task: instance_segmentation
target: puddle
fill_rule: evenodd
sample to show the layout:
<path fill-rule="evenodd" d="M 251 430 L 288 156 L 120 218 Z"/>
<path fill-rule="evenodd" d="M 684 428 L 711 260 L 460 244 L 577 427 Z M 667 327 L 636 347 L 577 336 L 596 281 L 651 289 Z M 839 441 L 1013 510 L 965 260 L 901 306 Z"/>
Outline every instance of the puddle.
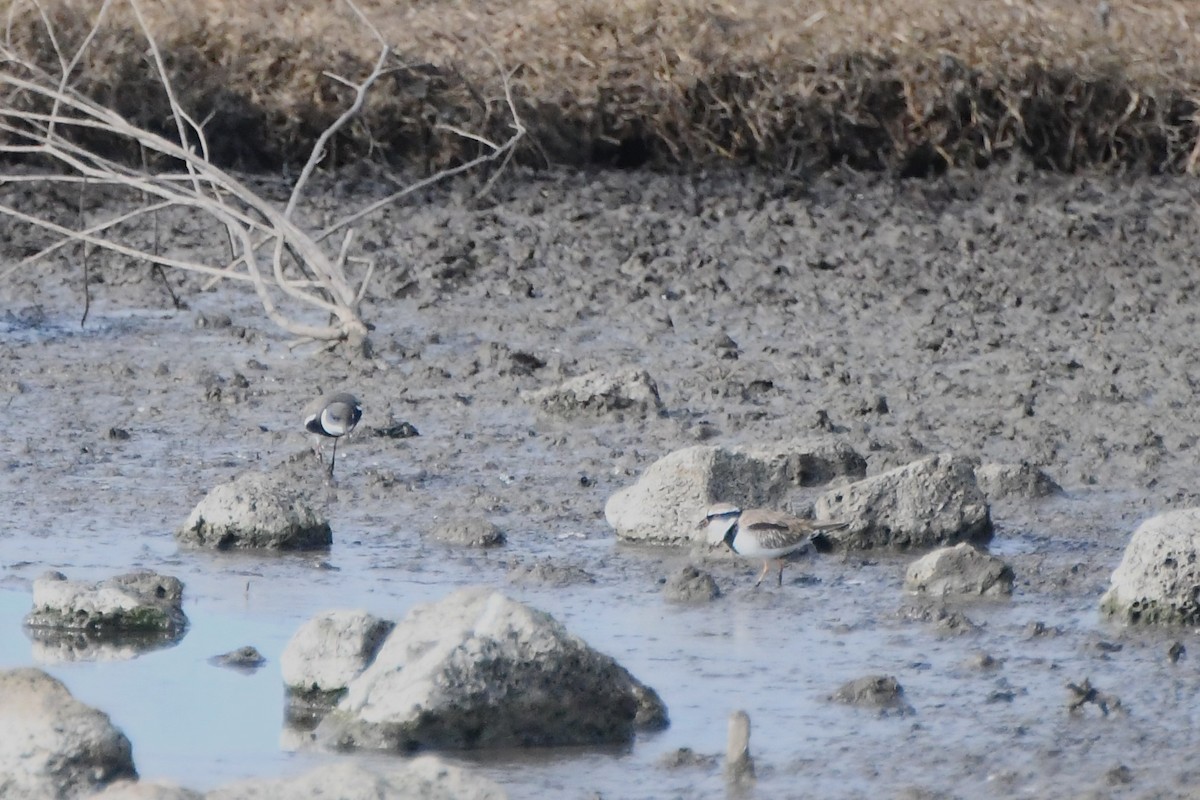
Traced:
<path fill-rule="evenodd" d="M 279 656 L 296 626 L 320 609 L 358 606 L 395 618 L 416 603 L 441 597 L 457 586 L 483 582 L 543 609 L 659 691 L 671 712 L 672 727 L 625 748 L 451 754 L 503 784 L 513 797 L 584 796 L 591 791 L 618 797 L 724 797 L 726 789 L 717 767 L 662 768 L 657 761 L 681 747 L 711 755 L 723 752 L 727 714 L 739 708 L 750 713 L 761 797 L 869 795 L 880 785 L 1037 795 L 1066 788 L 1045 771 L 1052 755 L 1095 759 L 1102 750 L 1115 767 L 1128 759 L 1121 740 L 1159 715 L 1165 728 L 1198 735 L 1200 714 L 1159 695 L 1164 681 L 1178 698 L 1200 689 L 1200 679 L 1192 666 L 1166 664 L 1163 636 L 1104 629 L 1091 603 L 1076 599 L 973 603 L 961 608 L 983 631 L 965 636 L 939 636 L 929 624 L 907 621 L 899 614 L 904 558 L 884 558 L 865 564 L 835 557 L 792 566 L 784 589 L 752 590 L 753 566 L 735 563 L 713 565 L 727 596 L 705 607 L 677 607 L 662 603 L 656 579 L 687 559 L 598 540 L 568 538 L 544 545 L 572 563 L 590 564 L 598 582 L 561 588 L 507 585 L 504 553 L 467 554 L 394 536 L 375 543 L 364 530 L 325 554 L 279 557 L 163 551 L 154 566 L 177 575 L 188 585 L 185 608 L 192 625 L 179 645 L 126 661 L 41 664 L 82 700 L 105 710 L 132 740 L 140 774 L 204 790 L 241 777 L 287 774 L 331 756 L 285 752 Z M 869 674 L 892 674 L 903 686 L 916 714 L 885 718 L 827 700 L 843 681 Z M 19 631 L 30 597 L 9 579 L 0 595 L 0 662 L 5 667 L 37 663 L 31 643 Z M 1085 679 L 1121 697 L 1133 713 L 1105 720 L 1094 707 L 1067 715 L 1065 683 Z M 252 675 L 211 666 L 209 656 L 253 644 L 269 661 Z M 997 670 L 979 670 L 967 664 L 981 650 L 1003 662 Z M 95 562 L 71 576 L 111 572 L 118 564 Z M 1043 621 L 1062 632 L 1030 636 L 1034 621 Z M 42 539 L 26 557 L 45 558 L 53 544 Z M 1096 644 L 1107 636 L 1120 643 L 1119 658 Z"/>
<path fill-rule="evenodd" d="M 6 633 L 0 652 L 3 667 L 36 664 L 64 682 L 78 699 L 105 711 L 133 743 L 134 757 L 140 776 L 151 779 L 167 779 L 198 789 L 208 789 L 232 779 L 287 771 L 298 759 L 280 751 L 278 744 L 283 701 L 277 659 L 290 633 L 263 616 L 195 612 L 195 603 L 186 605 L 192 624 L 179 645 L 127 660 L 51 663 L 32 658 L 32 643 L 19 637 L 21 617 L 30 609 L 30 595 L 6 590 L 0 593 L 0 625 Z M 252 675 L 213 667 L 206 658 L 252 641 L 270 658 L 269 663 Z"/>

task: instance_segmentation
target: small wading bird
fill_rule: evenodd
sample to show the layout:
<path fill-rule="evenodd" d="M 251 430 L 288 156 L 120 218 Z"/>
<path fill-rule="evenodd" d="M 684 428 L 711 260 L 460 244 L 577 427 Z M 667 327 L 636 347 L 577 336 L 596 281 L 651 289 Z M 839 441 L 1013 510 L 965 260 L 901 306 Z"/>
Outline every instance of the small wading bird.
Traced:
<path fill-rule="evenodd" d="M 847 527 L 848 523 L 842 522 L 819 523 L 799 518 L 786 513 L 763 509 L 749 509 L 744 511 L 734 504 L 720 503 L 709 508 L 698 528 L 707 532 L 708 544 L 713 545 L 723 543 L 739 556 L 750 559 L 763 559 L 763 567 L 754 586 L 759 587 L 774 561 L 778 568 L 778 583 L 782 586 L 782 574 L 785 556 L 807 547 L 815 533 Z"/>
<path fill-rule="evenodd" d="M 329 468 L 329 476 L 333 476 L 336 457 L 336 449 L 339 438 L 352 432 L 362 417 L 362 408 L 357 398 L 348 393 L 337 393 L 323 399 L 319 410 L 305 419 L 305 427 L 309 432 L 325 437 L 333 438 L 333 448 Z M 316 451 L 319 459 L 321 456 L 319 443 Z"/>

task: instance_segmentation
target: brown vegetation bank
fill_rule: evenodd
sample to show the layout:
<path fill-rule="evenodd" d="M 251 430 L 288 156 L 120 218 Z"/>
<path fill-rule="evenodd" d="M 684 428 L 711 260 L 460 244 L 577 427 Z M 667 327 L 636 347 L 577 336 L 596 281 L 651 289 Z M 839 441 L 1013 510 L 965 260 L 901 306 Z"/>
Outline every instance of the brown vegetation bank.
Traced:
<path fill-rule="evenodd" d="M 519 156 L 527 162 L 695 168 L 723 161 L 802 171 L 839 164 L 919 176 L 954 166 L 986 165 L 1020 151 L 1040 166 L 1064 171 L 1105 164 L 1157 171 L 1192 171 L 1200 158 L 1196 118 L 1200 84 L 1200 6 L 1174 0 L 995 0 L 828 0 L 804 3 L 769 0 L 535 0 L 519 3 L 449 0 L 406 2 L 361 0 L 360 9 L 394 49 L 393 70 L 372 94 L 359 122 L 338 136 L 330 163 L 346 163 L 368 155 L 435 168 L 473 156 L 473 143 L 449 128 L 502 135 L 510 121 L 501 89 L 501 72 L 510 71 L 529 136 Z M 353 91 L 333 76 L 360 81 L 377 57 L 376 44 L 347 4 L 326 0 L 198 0 L 186 3 L 140 0 L 184 106 L 207 125 L 215 162 L 251 169 L 274 169 L 304 160 L 313 141 L 348 104 Z M 125 1 L 111 6 L 94 45 L 72 75 L 76 85 L 138 123 L 169 125 L 170 113 L 140 32 Z M 100 3 L 77 0 L 11 0 L 7 40 L 16 51 L 39 58 L 54 72 L 43 19 L 51 19 L 68 51 L 87 34 Z"/>

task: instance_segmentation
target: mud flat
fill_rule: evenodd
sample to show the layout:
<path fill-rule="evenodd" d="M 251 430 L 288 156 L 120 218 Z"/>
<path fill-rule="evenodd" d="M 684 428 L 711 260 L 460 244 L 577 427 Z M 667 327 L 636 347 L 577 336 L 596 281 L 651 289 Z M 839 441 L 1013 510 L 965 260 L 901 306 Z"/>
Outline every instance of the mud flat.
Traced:
<path fill-rule="evenodd" d="M 753 721 L 756 782 L 763 796 L 880 796 L 908 791 L 970 795 L 1183 795 L 1196 774 L 1178 754 L 1200 739 L 1187 702 L 1200 688 L 1191 629 L 1123 628 L 1100 615 L 1099 601 L 1137 523 L 1153 514 L 1197 505 L 1196 256 L 1200 249 L 1193 181 L 1174 178 L 1057 177 L 1013 167 L 909 182 L 844 173 L 804 183 L 744 172 L 682 177 L 635 172 L 515 171 L 482 202 L 462 183 L 390 211 L 359 233 L 380 268 L 363 314 L 375 324 L 373 357 L 293 351 L 238 286 L 204 292 L 168 274 L 186 308 L 175 309 L 162 281 L 119 259 L 92 260 L 89 315 L 82 328 L 82 271 L 66 262 L 16 271 L 0 289 L 0 357 L 3 361 L 0 490 L 11 509 L 1 526 L 2 666 L 41 664 L 128 735 L 140 775 L 205 790 L 237 778 L 282 775 L 329 755 L 281 752 L 280 652 L 302 621 L 330 607 L 361 607 L 388 619 L 468 584 L 493 585 L 551 614 L 659 690 L 673 724 L 624 748 L 454 755 L 516 796 L 725 796 L 719 759 L 679 759 L 680 747 L 708 757 L 723 752 L 728 714 L 743 708 Z M 866 458 L 868 477 L 936 453 L 1039 468 L 1064 489 L 1040 498 L 1001 481 L 991 485 L 992 550 L 1014 569 L 1012 598 L 952 601 L 905 594 L 905 568 L 922 553 L 842 552 L 789 567 L 784 587 L 751 591 L 752 565 L 705 558 L 721 594 L 699 606 L 667 602 L 662 585 L 694 558 L 687 550 L 618 545 L 603 518 L 604 501 L 664 454 L 695 443 L 756 447 L 812 436 L 839 438 Z M 301 411 L 315 396 L 344 387 L 363 400 L 364 421 L 338 449 L 338 483 L 318 490 L 334 536 L 330 550 L 272 556 L 178 549 L 172 534 L 211 487 L 292 458 L 295 470 L 311 459 Z M 33 580 L 51 568 L 88 581 L 146 568 L 183 580 L 190 631 L 179 646 L 126 663 L 47 663 L 20 631 Z M 529 398 L 585 374 L 645 371 L 662 405 L 547 407 Z M 875 674 L 896 680 L 912 713 L 886 714 L 829 700 L 841 685 Z M 432 535 L 446 518 L 489 519 L 507 540 L 488 550 L 449 544 Z M 208 666 L 206 657 L 254 644 L 268 663 L 251 677 Z M 329 182 L 323 204 L 384 191 L 364 172 Z M 0 270 L 24 255 L 31 240 L 5 220 Z M 144 696 L 176 703 L 172 729 L 157 728 Z M 196 237 L 171 244 L 220 261 L 221 240 Z M 230 738 L 206 711 L 221 706 L 246 735 Z M 78 199 L 26 193 L 24 203 L 73 208 Z M 1085 681 L 1120 705 L 1075 702 Z M 798 488 L 781 503 L 801 511 L 819 492 Z M 513 580 L 552 572 L 573 580 Z"/>

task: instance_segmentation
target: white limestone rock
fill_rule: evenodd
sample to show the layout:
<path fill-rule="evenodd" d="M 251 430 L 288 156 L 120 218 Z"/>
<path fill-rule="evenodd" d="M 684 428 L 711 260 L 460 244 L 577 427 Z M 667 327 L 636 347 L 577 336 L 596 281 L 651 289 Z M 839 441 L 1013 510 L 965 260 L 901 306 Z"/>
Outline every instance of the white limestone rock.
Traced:
<path fill-rule="evenodd" d="M 317 743 L 336 749 L 360 748 L 407 752 L 420 749 L 574 745 L 629 742 L 637 729 L 666 726 L 666 709 L 653 690 L 641 684 L 611 658 L 598 652 L 568 632 L 549 615 L 512 600 L 491 589 L 467 587 L 438 602 L 414 607 L 388 636 L 370 666 L 348 684 L 347 693 L 315 730 Z"/>
<path fill-rule="evenodd" d="M 284 475 L 245 473 L 231 481 L 214 487 L 195 507 L 181 528 L 175 532 L 177 540 L 184 545 L 217 550 L 244 549 L 299 550 L 325 548 L 332 544 L 332 533 L 328 520 L 322 512 L 310 504 L 303 486 L 296 483 Z"/>
<path fill-rule="evenodd" d="M 964 541 L 954 546 L 939 548 L 912 563 L 907 569 L 904 588 L 911 592 L 941 597 L 952 595 L 987 596 L 1012 596 L 1014 577 L 1013 569 L 1000 558 L 980 551 Z"/>
<path fill-rule="evenodd" d="M 1163 513 L 1145 521 L 1133 533 L 1120 563 L 1112 575 L 1110 587 L 1101 600 L 1101 608 L 1108 614 L 1129 623 L 1200 625 L 1200 507 Z"/>
<path fill-rule="evenodd" d="M 839 549 L 848 549 L 929 547 L 966 541 L 985 542 L 991 538 L 992 524 L 987 499 L 977 486 L 972 462 L 965 458 L 945 454 L 932 456 L 869 478 L 825 492 L 814 504 L 817 519 L 846 522 L 847 528 L 825 532 L 820 543 Z"/>
<path fill-rule="evenodd" d="M 45 800 L 50 797 L 70 800 L 89 796 L 112 781 L 137 778 L 130 742 L 111 722 L 108 715 L 77 700 L 60 681 L 39 669 L 22 668 L 0 672 L 0 796 L 6 800 Z"/>

